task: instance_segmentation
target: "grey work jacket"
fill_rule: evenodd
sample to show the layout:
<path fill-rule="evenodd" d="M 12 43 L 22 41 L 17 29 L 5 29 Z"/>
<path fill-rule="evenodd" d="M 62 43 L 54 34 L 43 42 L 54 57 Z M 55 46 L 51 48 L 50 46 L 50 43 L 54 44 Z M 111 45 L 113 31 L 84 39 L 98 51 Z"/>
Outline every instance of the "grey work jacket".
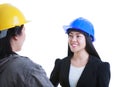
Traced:
<path fill-rule="evenodd" d="M 0 87 L 53 87 L 53 86 L 46 75 L 46 74 L 42 67 L 39 65 L 30 60 L 29 58 L 18 55 L 15 54 L 3 59 L 0 59 Z"/>

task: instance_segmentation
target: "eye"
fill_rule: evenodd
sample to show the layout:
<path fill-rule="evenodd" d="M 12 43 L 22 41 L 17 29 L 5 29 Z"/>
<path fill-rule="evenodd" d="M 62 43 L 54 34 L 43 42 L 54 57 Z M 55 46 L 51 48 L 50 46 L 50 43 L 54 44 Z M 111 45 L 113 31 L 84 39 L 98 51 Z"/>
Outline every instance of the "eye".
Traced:
<path fill-rule="evenodd" d="M 75 37 L 80 38 L 82 37 L 82 35 L 78 35 Z"/>
<path fill-rule="evenodd" d="M 77 35 L 77 38 L 82 37 L 79 35 Z"/>
<path fill-rule="evenodd" d="M 73 35 L 69 34 L 68 37 L 69 38 L 73 38 Z"/>

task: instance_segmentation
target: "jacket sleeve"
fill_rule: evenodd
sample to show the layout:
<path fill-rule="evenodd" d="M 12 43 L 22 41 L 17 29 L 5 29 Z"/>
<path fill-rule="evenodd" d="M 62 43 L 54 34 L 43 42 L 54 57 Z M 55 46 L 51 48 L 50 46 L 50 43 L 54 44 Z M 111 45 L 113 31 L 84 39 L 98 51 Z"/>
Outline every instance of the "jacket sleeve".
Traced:
<path fill-rule="evenodd" d="M 97 78 L 98 76 L 97 81 L 97 86 L 95 87 L 109 87 L 110 77 L 110 64 L 107 62 L 104 62 L 100 63 L 100 64 L 98 68 L 98 75 Z"/>
<path fill-rule="evenodd" d="M 53 86 L 46 74 L 46 73 L 42 67 L 41 66 L 37 66 L 30 72 L 29 73 L 27 77 L 26 75 L 27 80 L 26 78 L 26 84 L 27 82 L 26 87 L 53 87 Z"/>
<path fill-rule="evenodd" d="M 52 72 L 51 71 L 50 80 L 54 86 L 55 87 L 57 87 L 59 83 L 59 76 L 60 68 L 61 60 L 60 59 L 56 59 L 55 64 L 55 65 Z"/>

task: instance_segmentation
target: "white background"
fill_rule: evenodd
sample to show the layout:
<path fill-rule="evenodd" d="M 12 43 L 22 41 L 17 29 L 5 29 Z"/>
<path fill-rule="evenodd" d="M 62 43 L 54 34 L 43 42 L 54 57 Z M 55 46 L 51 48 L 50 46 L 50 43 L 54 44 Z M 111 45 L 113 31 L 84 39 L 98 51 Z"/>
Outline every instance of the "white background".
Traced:
<path fill-rule="evenodd" d="M 19 8 L 24 14 L 27 19 L 31 21 L 32 22 L 27 23 L 26 26 L 26 32 L 27 36 L 21 52 L 18 53 L 25 56 L 27 56 L 35 62 L 39 64 L 44 68 L 48 76 L 48 78 L 53 68 L 55 59 L 58 58 L 62 58 L 66 56 L 67 54 L 67 36 L 64 31 L 62 27 L 64 26 L 62 25 L 66 25 L 74 19 L 78 17 L 82 17 L 86 18 L 92 22 L 95 28 L 95 36 L 96 40 L 95 40 L 94 44 L 100 56 L 103 61 L 107 61 L 110 63 L 111 67 L 111 76 L 110 87 L 120 87 L 119 80 L 120 82 L 120 64 L 119 60 L 120 56 L 120 50 L 119 52 L 120 46 L 119 47 L 120 41 L 119 39 L 120 35 L 120 7 L 119 0 L 0 0 L 0 3 L 10 3 Z"/>

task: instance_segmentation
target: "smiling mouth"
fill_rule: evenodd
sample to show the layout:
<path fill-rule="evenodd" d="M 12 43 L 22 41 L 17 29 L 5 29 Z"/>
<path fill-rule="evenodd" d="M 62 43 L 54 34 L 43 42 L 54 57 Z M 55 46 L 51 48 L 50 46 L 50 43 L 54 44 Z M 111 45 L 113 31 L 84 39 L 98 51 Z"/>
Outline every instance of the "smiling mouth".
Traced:
<path fill-rule="evenodd" d="M 79 45 L 73 44 L 70 46 L 74 48 L 78 46 Z"/>

